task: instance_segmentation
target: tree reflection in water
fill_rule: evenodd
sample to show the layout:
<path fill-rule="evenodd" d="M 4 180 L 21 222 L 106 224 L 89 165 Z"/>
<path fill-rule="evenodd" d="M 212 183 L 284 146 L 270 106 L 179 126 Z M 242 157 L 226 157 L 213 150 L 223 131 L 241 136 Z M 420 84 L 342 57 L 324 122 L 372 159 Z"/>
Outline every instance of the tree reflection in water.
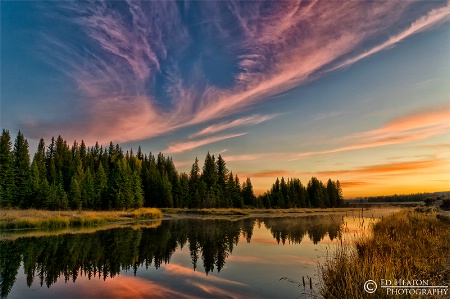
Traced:
<path fill-rule="evenodd" d="M 147 270 L 152 264 L 157 269 L 163 264 L 169 263 L 172 256 L 177 248 L 183 248 L 188 244 L 194 272 L 201 258 L 206 274 L 216 269 L 219 273 L 225 265 L 226 260 L 238 243 L 241 235 L 250 243 L 254 226 L 264 224 L 279 244 L 291 243 L 299 244 L 306 235 L 315 245 L 327 235 L 332 240 L 339 235 L 342 221 L 322 216 L 310 216 L 308 217 L 262 218 L 254 219 L 250 218 L 232 221 L 227 220 L 184 219 L 164 221 L 157 228 L 143 228 L 137 229 L 128 227 L 106 230 L 83 234 L 64 234 L 46 237 L 23 237 L 12 240 L 0 240 L 0 277 L 1 297 L 6 297 L 12 289 L 22 261 L 25 272 L 28 286 L 31 286 L 35 277 L 39 277 L 39 284 L 49 287 L 63 276 L 65 281 L 76 281 L 78 276 L 97 277 L 105 279 L 118 275 L 122 271 L 133 271 L 135 275 L 139 267 L 144 266 Z"/>

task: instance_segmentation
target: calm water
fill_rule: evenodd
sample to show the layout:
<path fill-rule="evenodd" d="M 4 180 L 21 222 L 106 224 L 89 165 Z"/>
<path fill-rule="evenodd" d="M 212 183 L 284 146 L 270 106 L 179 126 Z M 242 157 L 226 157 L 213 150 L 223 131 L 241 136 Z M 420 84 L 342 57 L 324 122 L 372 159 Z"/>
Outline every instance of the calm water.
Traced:
<path fill-rule="evenodd" d="M 297 298 L 304 288 L 280 279 L 284 276 L 301 282 L 302 276 L 317 278 L 317 262 L 323 259 L 325 247 L 334 242 L 344 227 L 351 228 L 355 217 L 343 217 L 341 213 L 330 216 L 313 216 L 273 218 L 264 217 L 234 220 L 215 220 L 191 219 L 165 220 L 152 225 L 156 227 L 124 227 L 88 233 L 66 234 L 42 237 L 3 238 L 0 242 L 0 274 L 1 296 L 11 298 L 81 298 L 92 297 L 99 298 L 192 297 L 236 297 Z"/>

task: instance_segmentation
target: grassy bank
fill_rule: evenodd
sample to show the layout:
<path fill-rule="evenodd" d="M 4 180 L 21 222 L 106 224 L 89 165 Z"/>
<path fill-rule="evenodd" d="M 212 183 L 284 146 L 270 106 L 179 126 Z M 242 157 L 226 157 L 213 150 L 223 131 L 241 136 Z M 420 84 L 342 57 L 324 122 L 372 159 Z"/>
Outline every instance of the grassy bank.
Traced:
<path fill-rule="evenodd" d="M 360 211 L 362 208 L 327 208 L 323 209 L 313 208 L 302 208 L 280 209 L 266 209 L 256 208 L 250 209 L 228 208 L 213 208 L 193 209 L 171 208 L 163 208 L 162 210 L 165 215 L 177 214 L 180 215 L 222 215 L 232 215 L 243 216 L 250 215 L 273 214 L 297 214 L 308 213 L 339 212 L 356 211 Z"/>
<path fill-rule="evenodd" d="M 341 242 L 334 251 L 328 254 L 326 262 L 320 266 L 321 286 L 320 293 L 325 298 L 392 298 L 391 294 L 387 294 L 385 289 L 380 288 L 381 279 L 395 281 L 395 279 L 413 280 L 429 280 L 430 285 L 449 285 L 450 241 L 450 221 L 447 216 L 443 216 L 432 210 L 417 209 L 401 211 L 378 222 L 373 226 L 373 232 L 370 237 L 361 236 L 353 243 Z M 378 285 L 378 289 L 373 295 L 364 291 L 364 283 L 368 280 L 374 280 Z M 403 295 L 402 298 L 419 297 L 416 295 Z"/>
<path fill-rule="evenodd" d="M 105 225 L 113 222 L 138 220 L 157 219 L 162 217 L 162 213 L 159 209 L 151 208 L 144 208 L 131 211 L 55 211 L 35 210 L 31 209 L 27 210 L 0 210 L 0 230 L 11 229 L 38 228 L 45 228 L 58 229 L 72 227 L 89 227 Z"/>

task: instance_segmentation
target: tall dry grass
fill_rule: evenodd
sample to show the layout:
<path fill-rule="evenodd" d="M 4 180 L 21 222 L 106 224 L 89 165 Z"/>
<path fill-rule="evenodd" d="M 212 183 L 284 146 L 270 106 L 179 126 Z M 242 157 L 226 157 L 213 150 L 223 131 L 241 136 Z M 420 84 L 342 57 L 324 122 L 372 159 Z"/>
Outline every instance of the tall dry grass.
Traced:
<path fill-rule="evenodd" d="M 414 280 L 412 279 L 429 280 L 430 285 L 448 285 L 450 281 L 448 276 L 450 257 L 450 224 L 446 218 L 431 210 L 426 212 L 422 211 L 406 210 L 385 218 L 374 224 L 371 236 L 359 236 L 355 242 L 342 242 L 331 252 L 327 253 L 326 261 L 320 267 L 320 295 L 325 298 L 393 298 L 380 288 L 373 294 L 366 293 L 363 287 L 366 280 L 373 280 L 378 283 L 383 279 L 393 280 L 397 279 Z M 418 298 L 418 295 L 403 295 L 402 298 Z"/>
<path fill-rule="evenodd" d="M 133 211 L 51 211 L 28 209 L 30 210 L 0 210 L 0 229 L 13 229 L 36 228 L 45 228 L 58 229 L 72 227 L 91 227 L 104 225 L 112 222 L 157 219 L 162 217 L 162 213 L 159 209 L 153 208 L 143 208 Z"/>

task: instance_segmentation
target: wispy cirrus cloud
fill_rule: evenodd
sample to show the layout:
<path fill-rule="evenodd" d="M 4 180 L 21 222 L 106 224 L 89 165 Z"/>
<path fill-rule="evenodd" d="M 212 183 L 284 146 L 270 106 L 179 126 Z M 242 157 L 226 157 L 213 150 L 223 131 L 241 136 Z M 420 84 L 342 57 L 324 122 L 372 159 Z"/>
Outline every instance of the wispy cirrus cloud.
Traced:
<path fill-rule="evenodd" d="M 76 38 L 70 39 L 45 32 L 43 42 L 48 48 L 49 60 L 58 69 L 76 82 L 81 98 L 76 104 L 68 104 L 73 111 L 72 120 L 59 121 L 56 117 L 44 120 L 31 119 L 27 122 L 35 133 L 62 134 L 74 139 L 126 141 L 148 138 L 172 132 L 180 128 L 211 121 L 236 114 L 258 102 L 311 80 L 323 72 L 347 66 L 393 45 L 417 33 L 447 21 L 449 16 L 448 4 L 439 2 L 424 5 L 419 17 L 404 12 L 417 3 L 406 1 L 365 2 L 359 1 L 291 1 L 280 4 L 273 2 L 203 2 L 182 9 L 174 2 L 114 2 L 100 1 L 88 6 L 73 2 L 56 4 L 55 17 L 60 23 L 75 27 Z M 239 126 L 257 124 L 267 120 L 262 116 L 252 116 L 212 125 L 191 135 L 197 137 Z M 218 69 L 210 70 L 210 59 L 225 59 L 235 65 L 223 76 L 231 79 L 226 85 L 215 79 Z M 202 19 L 203 24 L 189 23 L 186 19 Z M 220 58 L 212 46 L 220 42 Z M 387 40 L 386 42 L 366 48 L 377 40 Z M 388 37 L 394 28 L 398 34 Z"/>
<path fill-rule="evenodd" d="M 341 138 L 341 141 L 350 142 L 351 144 L 327 150 L 307 152 L 297 153 L 291 157 L 294 159 L 322 154 L 327 154 L 367 148 L 377 147 L 396 144 L 407 143 L 425 139 L 437 135 L 450 132 L 450 107 L 446 106 L 435 109 L 413 113 L 396 119 L 382 127 L 378 129 L 368 131 L 354 134 Z"/>
<path fill-rule="evenodd" d="M 190 138 L 199 137 L 197 136 L 207 135 L 219 132 L 225 130 L 238 127 L 249 125 L 254 125 L 259 124 L 268 120 L 272 119 L 278 115 L 272 114 L 270 115 L 253 115 L 233 120 L 234 121 L 224 122 L 217 124 L 211 125 L 189 136 Z"/>
<path fill-rule="evenodd" d="M 242 177 L 262 178 L 269 178 L 274 177 L 272 178 L 281 177 L 289 177 L 298 176 L 298 173 L 293 174 L 295 173 L 293 171 L 285 170 L 263 170 L 258 172 L 250 173 L 240 173 L 239 176 Z"/>
<path fill-rule="evenodd" d="M 398 43 L 403 40 L 409 36 L 420 32 L 428 29 L 433 26 L 437 25 L 450 20 L 450 3 L 445 7 L 433 10 L 428 13 L 424 16 L 413 22 L 410 27 L 396 35 L 391 37 L 386 41 L 378 45 L 363 53 L 351 58 L 347 59 L 331 69 L 330 71 L 334 70 L 338 68 L 343 68 L 355 63 L 356 62 L 367 57 L 384 50 Z"/>
<path fill-rule="evenodd" d="M 332 171 L 328 171 L 318 172 L 317 174 L 321 176 L 335 176 L 352 175 L 361 177 L 362 176 L 372 176 L 375 174 L 390 174 L 394 173 L 398 175 L 401 173 L 406 174 L 412 172 L 414 172 L 431 169 L 441 166 L 446 162 L 435 159 L 429 159 L 427 160 L 410 161 L 391 163 L 374 165 L 364 166 L 358 168 L 352 169 L 347 169 Z"/>
<path fill-rule="evenodd" d="M 210 137 L 195 141 L 188 141 L 178 142 L 170 144 L 169 145 L 165 152 L 170 153 L 178 153 L 187 151 L 202 146 L 220 141 L 228 139 L 242 136 L 248 134 L 246 133 L 239 133 L 237 134 L 233 134 L 218 136 Z"/>

